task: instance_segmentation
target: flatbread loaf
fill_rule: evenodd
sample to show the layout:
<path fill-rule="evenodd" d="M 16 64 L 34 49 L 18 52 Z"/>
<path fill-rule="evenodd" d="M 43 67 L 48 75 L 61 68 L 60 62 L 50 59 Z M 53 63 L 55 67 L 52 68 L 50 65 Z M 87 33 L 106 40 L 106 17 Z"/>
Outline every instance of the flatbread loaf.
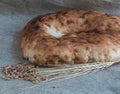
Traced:
<path fill-rule="evenodd" d="M 100 11 L 92 10 L 64 10 L 54 13 L 50 13 L 45 15 L 41 15 L 32 19 L 33 20 L 29 21 L 22 31 L 21 36 L 21 45 L 23 56 L 23 57 L 27 59 L 32 63 L 41 66 L 59 66 L 63 64 L 76 64 L 85 63 L 106 62 L 115 62 L 120 60 L 120 17 L 118 16 L 114 16 Z"/>

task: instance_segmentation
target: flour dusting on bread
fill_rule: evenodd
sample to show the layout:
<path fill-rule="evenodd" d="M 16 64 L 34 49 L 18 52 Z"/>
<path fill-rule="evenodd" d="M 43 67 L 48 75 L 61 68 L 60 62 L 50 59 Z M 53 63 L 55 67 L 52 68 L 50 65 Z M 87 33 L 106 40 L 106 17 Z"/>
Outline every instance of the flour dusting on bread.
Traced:
<path fill-rule="evenodd" d="M 48 33 L 57 38 L 59 38 L 63 36 L 62 32 L 64 31 L 57 31 L 54 26 L 48 27 L 46 26 Z"/>

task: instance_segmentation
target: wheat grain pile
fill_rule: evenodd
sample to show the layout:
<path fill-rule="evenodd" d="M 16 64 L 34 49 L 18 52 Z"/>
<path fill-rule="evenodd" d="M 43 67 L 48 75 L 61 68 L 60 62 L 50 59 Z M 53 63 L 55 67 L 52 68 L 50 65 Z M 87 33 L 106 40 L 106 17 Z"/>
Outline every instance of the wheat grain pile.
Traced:
<path fill-rule="evenodd" d="M 30 81 L 33 83 L 38 83 L 47 79 L 47 77 L 41 74 L 38 70 L 36 66 L 29 64 L 17 64 L 13 65 L 8 65 L 3 67 L 3 74 L 4 72 L 5 76 L 3 76 L 3 79 L 7 80 L 12 79 L 14 79 L 21 78 L 25 80 Z"/>

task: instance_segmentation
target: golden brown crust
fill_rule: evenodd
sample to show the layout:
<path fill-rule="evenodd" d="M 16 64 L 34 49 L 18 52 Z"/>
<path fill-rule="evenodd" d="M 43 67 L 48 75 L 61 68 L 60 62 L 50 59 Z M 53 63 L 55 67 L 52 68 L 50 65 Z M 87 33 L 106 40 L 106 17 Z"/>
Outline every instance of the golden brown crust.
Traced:
<path fill-rule="evenodd" d="M 103 12 L 92 10 L 64 10 L 66 11 L 61 11 L 54 13 L 39 16 L 33 19 L 29 22 L 27 24 L 24 28 L 21 35 L 21 46 L 23 54 L 24 57 L 29 59 L 30 62 L 41 66 L 57 66 L 61 65 L 65 63 L 68 64 L 72 62 L 77 63 L 99 62 L 101 62 L 120 61 L 120 17 L 107 14 Z"/>

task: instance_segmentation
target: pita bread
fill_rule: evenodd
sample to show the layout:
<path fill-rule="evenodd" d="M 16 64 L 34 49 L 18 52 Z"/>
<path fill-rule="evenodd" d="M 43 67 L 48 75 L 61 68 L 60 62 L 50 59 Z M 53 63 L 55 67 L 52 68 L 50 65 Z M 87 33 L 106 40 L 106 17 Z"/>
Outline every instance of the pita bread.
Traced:
<path fill-rule="evenodd" d="M 32 63 L 41 66 L 59 66 L 63 64 L 79 64 L 84 63 L 105 62 L 115 62 L 120 60 L 120 17 L 118 16 L 114 16 L 100 11 L 90 10 L 63 10 L 65 11 L 60 11 L 55 13 L 51 13 L 44 15 L 39 16 L 34 18 L 30 21 L 27 24 L 24 28 L 21 34 L 21 45 L 23 56 L 23 57 L 27 59 Z"/>

